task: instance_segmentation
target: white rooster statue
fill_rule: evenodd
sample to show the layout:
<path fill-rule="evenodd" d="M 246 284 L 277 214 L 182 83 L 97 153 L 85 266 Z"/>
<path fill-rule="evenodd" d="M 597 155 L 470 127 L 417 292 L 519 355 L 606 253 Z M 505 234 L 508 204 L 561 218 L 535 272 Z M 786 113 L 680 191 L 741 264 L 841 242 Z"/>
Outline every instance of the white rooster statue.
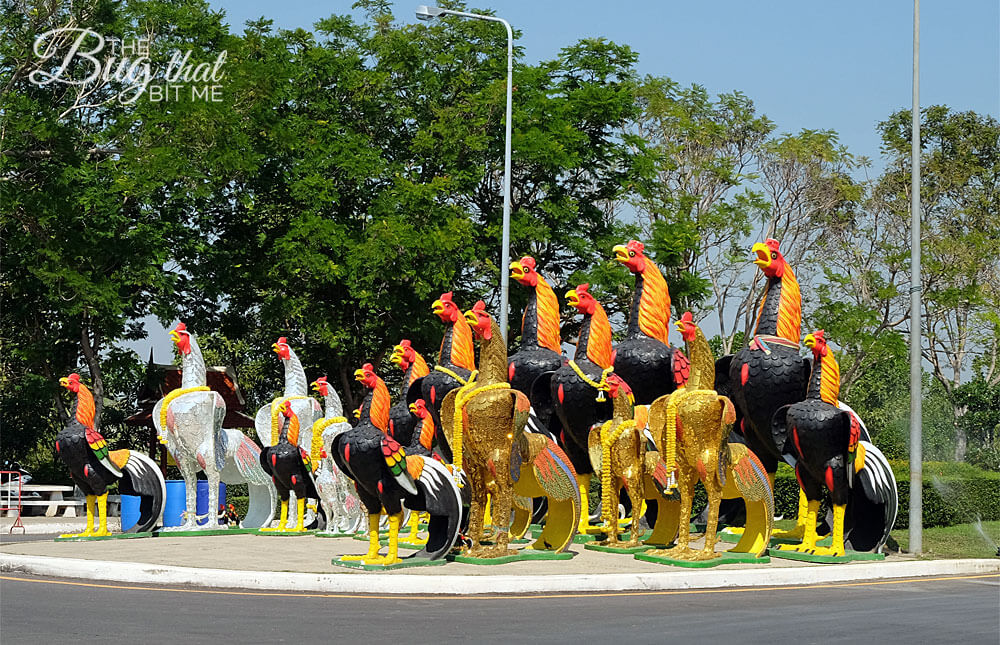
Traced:
<path fill-rule="evenodd" d="M 286 337 L 280 337 L 272 346 L 272 350 L 278 355 L 284 365 L 284 390 L 283 395 L 274 399 L 268 404 L 261 407 L 255 417 L 255 428 L 261 444 L 266 447 L 277 443 L 280 427 L 279 408 L 284 401 L 289 401 L 293 412 L 300 422 L 298 446 L 309 454 L 315 464 L 319 459 L 319 442 L 313 442 L 313 424 L 324 416 L 320 403 L 310 396 L 307 379 L 301 363 L 289 345 Z M 309 527 L 315 520 L 315 510 L 317 506 L 317 500 L 307 500 L 307 509 L 305 524 Z M 292 509 L 296 503 L 294 491 L 289 501 Z M 294 520 L 289 520 L 288 528 L 295 526 Z"/>
<path fill-rule="evenodd" d="M 276 508 L 277 494 L 270 478 L 262 469 L 259 462 L 260 448 L 239 430 L 222 428 L 226 410 L 225 401 L 219 393 L 208 389 L 205 363 L 195 337 L 181 322 L 169 334 L 181 355 L 182 373 L 181 387 L 170 392 L 154 406 L 152 417 L 160 442 L 164 443 L 176 462 L 186 485 L 186 508 L 181 526 L 165 529 L 182 531 L 219 529 L 217 510 L 219 506 L 218 494 L 220 481 L 230 484 L 248 483 L 249 508 L 241 524 L 242 528 L 258 528 L 269 524 Z M 204 524 L 198 526 L 196 514 L 196 481 L 198 471 L 204 471 L 209 484 L 208 514 Z"/>
<path fill-rule="evenodd" d="M 313 456 L 313 464 L 317 464 L 315 475 L 315 482 L 326 517 L 326 525 L 325 534 L 333 535 L 358 532 L 366 515 L 363 510 L 352 480 L 339 469 L 332 458 L 331 444 L 336 436 L 350 429 L 351 425 L 343 415 L 343 408 L 340 398 L 325 376 L 320 376 L 311 386 L 324 398 L 325 416 L 313 425 L 313 446 L 319 441 L 322 447 L 318 460 Z"/>

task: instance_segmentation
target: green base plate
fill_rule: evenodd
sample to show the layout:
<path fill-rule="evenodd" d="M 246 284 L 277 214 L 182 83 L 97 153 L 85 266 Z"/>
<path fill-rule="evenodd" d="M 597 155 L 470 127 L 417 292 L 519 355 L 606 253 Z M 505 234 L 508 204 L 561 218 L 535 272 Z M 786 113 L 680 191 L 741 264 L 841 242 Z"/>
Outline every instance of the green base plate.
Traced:
<path fill-rule="evenodd" d="M 844 556 L 833 556 L 817 555 L 793 551 L 782 550 L 775 548 L 769 548 L 769 555 L 776 558 L 818 563 L 841 563 L 853 561 L 877 561 L 885 559 L 885 555 L 880 553 L 862 552 L 847 551 Z"/>
<path fill-rule="evenodd" d="M 518 553 L 510 555 L 493 558 L 478 558 L 465 555 L 458 555 L 448 556 L 448 560 L 460 563 L 478 565 L 497 565 L 520 561 L 533 560 L 565 560 L 572 559 L 575 554 L 571 552 L 564 552 L 558 553 L 551 551 L 522 549 Z"/>
<path fill-rule="evenodd" d="M 89 537 L 57 537 L 53 540 L 59 542 L 80 541 L 98 541 L 120 539 L 127 539 L 146 538 L 154 536 L 152 532 L 141 532 L 139 533 L 118 533 L 107 536 Z"/>
<path fill-rule="evenodd" d="M 590 543 L 583 546 L 585 549 L 599 552 L 621 554 L 634 554 L 658 547 L 651 545 L 642 544 L 632 547 L 615 547 L 594 543 Z"/>
<path fill-rule="evenodd" d="M 231 529 L 186 530 L 182 531 L 170 531 L 162 529 L 152 533 L 156 537 L 180 537 L 203 536 L 233 535 L 242 534 L 252 534 L 257 533 L 259 529 L 253 528 L 233 528 Z"/>
<path fill-rule="evenodd" d="M 660 564 L 689 568 L 710 568 L 724 564 L 745 563 L 764 564 L 771 561 L 767 556 L 757 557 L 749 553 L 725 552 L 720 552 L 720 557 L 709 560 L 695 561 L 680 560 L 646 553 L 635 553 L 635 559 Z"/>
<path fill-rule="evenodd" d="M 313 535 L 320 538 L 352 538 L 357 534 L 353 533 L 332 533 L 322 532 L 316 531 Z"/>
<path fill-rule="evenodd" d="M 317 530 L 293 531 L 263 531 L 259 529 L 255 529 L 255 534 L 270 537 L 295 537 L 307 535 L 315 535 Z"/>
<path fill-rule="evenodd" d="M 389 571 L 399 569 L 429 566 L 438 566 L 446 564 L 447 560 L 441 559 L 435 560 L 431 560 L 424 558 L 409 558 L 401 560 L 402 562 L 390 565 L 383 565 L 365 564 L 360 561 L 342 561 L 338 559 L 334 559 L 330 562 L 336 566 L 366 571 Z"/>
<path fill-rule="evenodd" d="M 720 530 L 717 535 L 719 541 L 734 544 L 738 543 L 743 535 L 732 534 L 725 530 Z M 799 539 L 792 539 L 773 537 L 770 540 L 769 546 L 774 546 L 782 544 L 798 544 L 802 541 Z M 832 543 L 832 538 L 828 535 L 817 541 L 817 546 L 830 546 Z"/>

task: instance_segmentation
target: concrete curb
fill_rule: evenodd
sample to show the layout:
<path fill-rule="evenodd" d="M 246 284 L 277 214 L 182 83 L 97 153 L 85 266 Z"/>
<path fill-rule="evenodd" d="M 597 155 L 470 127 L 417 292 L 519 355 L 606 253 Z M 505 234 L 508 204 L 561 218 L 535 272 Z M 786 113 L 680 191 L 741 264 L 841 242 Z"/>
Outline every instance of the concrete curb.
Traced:
<path fill-rule="evenodd" d="M 117 582 L 279 591 L 408 595 L 448 594 L 455 595 L 619 591 L 646 591 L 804 585 L 841 582 L 931 576 L 1000 573 L 1000 560 L 980 559 L 885 562 L 860 562 L 837 565 L 757 569 L 702 570 L 674 570 L 652 573 L 531 576 L 494 575 L 474 576 L 445 576 L 383 573 L 336 573 L 326 574 L 228 570 L 156 565 L 152 564 L 19 555 L 0 553 L 0 571 Z"/>

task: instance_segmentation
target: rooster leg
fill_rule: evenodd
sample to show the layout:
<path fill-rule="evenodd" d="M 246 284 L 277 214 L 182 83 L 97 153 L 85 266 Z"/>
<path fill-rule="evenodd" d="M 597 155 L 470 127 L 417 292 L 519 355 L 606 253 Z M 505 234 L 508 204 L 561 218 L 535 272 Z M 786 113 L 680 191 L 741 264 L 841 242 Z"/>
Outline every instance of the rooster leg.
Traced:
<path fill-rule="evenodd" d="M 836 556 L 841 556 L 845 555 L 844 535 L 844 522 L 846 505 L 840 505 L 834 504 L 833 509 L 834 521 L 832 529 L 832 543 L 830 547 L 816 547 L 813 551 L 815 555 Z"/>
<path fill-rule="evenodd" d="M 590 514 L 589 491 L 592 474 L 578 474 L 578 486 L 581 502 L 581 512 L 578 532 L 585 535 L 590 534 L 603 533 L 605 529 L 601 526 L 595 526 L 590 523 L 589 516 Z M 612 521 L 617 519 L 613 516 Z"/>
<path fill-rule="evenodd" d="M 816 529 L 817 516 L 820 504 L 820 500 L 808 500 L 807 505 L 807 510 L 805 519 L 804 534 L 801 544 L 795 545 L 784 544 L 777 547 L 780 550 L 796 551 L 810 553 L 814 553 L 816 549 L 817 534 Z"/>
<path fill-rule="evenodd" d="M 297 499 L 297 519 L 295 527 L 290 531 L 299 532 L 305 532 L 304 524 L 305 510 L 305 504 L 306 500 L 303 496 Z"/>
<path fill-rule="evenodd" d="M 285 498 L 281 503 L 280 517 L 276 526 L 261 528 L 260 531 L 265 532 L 283 532 L 287 519 L 289 502 Z"/>
<path fill-rule="evenodd" d="M 389 516 L 388 553 L 383 557 L 379 558 L 379 564 L 388 565 L 399 563 L 402 561 L 398 556 L 398 550 L 399 532 L 402 520 L 402 512 Z M 411 515 L 417 516 L 415 512 Z"/>
<path fill-rule="evenodd" d="M 86 528 L 83 532 L 75 534 L 63 534 L 59 536 L 62 538 L 89 537 L 94 534 L 94 503 L 97 496 L 90 495 L 86 495 L 86 505 L 87 521 Z"/>
<path fill-rule="evenodd" d="M 380 544 L 379 541 L 379 524 L 381 516 L 380 513 L 368 514 L 369 530 L 369 549 L 367 553 L 363 555 L 345 555 L 340 558 L 341 561 L 360 561 L 366 564 L 383 564 L 379 555 Z"/>
<path fill-rule="evenodd" d="M 699 560 L 707 560 L 716 558 L 721 556 L 715 550 L 715 545 L 717 541 L 717 529 L 720 503 L 722 495 L 722 486 L 713 475 L 705 484 L 708 495 L 708 506 L 709 512 L 707 520 L 704 545 L 701 551 L 697 553 L 694 559 Z"/>
<path fill-rule="evenodd" d="M 678 489 L 681 497 L 680 512 L 680 521 L 676 545 L 668 549 L 661 549 L 648 552 L 654 555 L 683 560 L 691 559 L 691 551 L 689 547 L 690 537 L 690 518 L 695 486 L 698 480 L 698 474 L 695 469 L 679 459 L 677 464 L 678 480 Z"/>
<path fill-rule="evenodd" d="M 808 510 L 808 500 L 804 492 L 800 487 L 798 505 L 797 522 L 795 528 L 787 531 L 777 530 L 773 532 L 773 537 L 788 539 L 803 539 L 806 527 L 806 518 Z M 769 474 L 773 491 L 773 485 L 774 475 Z"/>
<path fill-rule="evenodd" d="M 91 534 L 95 537 L 111 536 L 111 533 L 107 527 L 107 501 L 108 493 L 106 492 L 96 498 L 97 504 L 99 528 Z"/>

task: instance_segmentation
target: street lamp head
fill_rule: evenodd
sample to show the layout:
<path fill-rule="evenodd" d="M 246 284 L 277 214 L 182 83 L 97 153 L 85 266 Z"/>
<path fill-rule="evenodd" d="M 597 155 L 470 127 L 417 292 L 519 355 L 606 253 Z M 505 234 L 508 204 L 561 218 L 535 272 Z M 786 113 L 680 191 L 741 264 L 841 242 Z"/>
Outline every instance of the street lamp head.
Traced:
<path fill-rule="evenodd" d="M 416 10 L 416 16 L 418 19 L 427 21 L 441 16 L 445 11 L 444 9 L 435 6 L 419 5 Z"/>

